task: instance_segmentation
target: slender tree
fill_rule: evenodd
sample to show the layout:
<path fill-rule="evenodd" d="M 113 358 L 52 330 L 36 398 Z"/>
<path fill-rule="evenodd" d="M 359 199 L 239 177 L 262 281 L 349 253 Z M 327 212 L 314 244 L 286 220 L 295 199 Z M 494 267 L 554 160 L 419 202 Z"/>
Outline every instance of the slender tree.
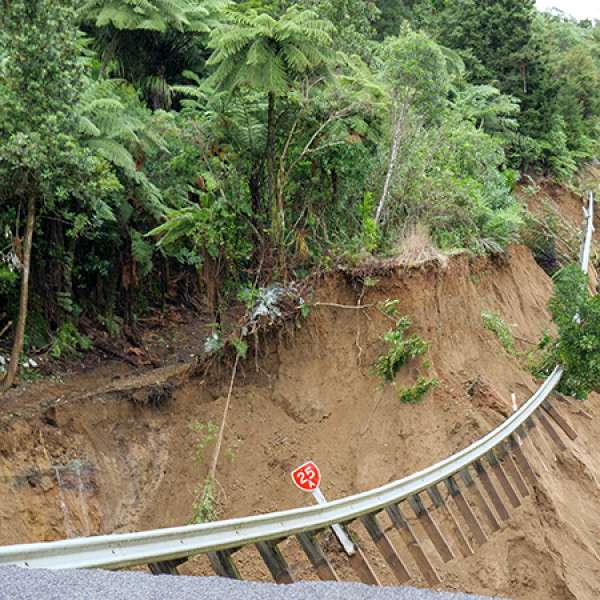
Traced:
<path fill-rule="evenodd" d="M 211 33 L 210 45 L 215 50 L 207 63 L 217 67 L 209 81 L 218 89 L 225 89 L 233 92 L 245 87 L 254 88 L 267 94 L 267 129 L 265 153 L 267 169 L 267 189 L 271 204 L 271 229 L 272 241 L 282 257 L 284 241 L 284 208 L 277 190 L 276 154 L 277 138 L 277 100 L 290 92 L 291 85 L 300 78 L 326 64 L 331 52 L 333 25 L 310 10 L 301 11 L 292 6 L 278 20 L 267 14 L 250 13 L 244 14 L 229 12 L 229 23 Z"/>
<path fill-rule="evenodd" d="M 68 195 L 83 204 L 89 189 L 93 190 L 99 164 L 94 156 L 80 145 L 78 139 L 79 117 L 73 109 L 77 104 L 83 84 L 83 67 L 80 59 L 81 47 L 76 27 L 73 3 L 68 1 L 58 3 L 51 0 L 11 0 L 0 5 L 0 53 L 4 58 L 0 94 L 3 107 L 0 114 L 0 196 L 5 209 L 16 211 L 18 223 L 20 212 L 25 211 L 25 232 L 15 230 L 15 241 L 23 240 L 20 256 L 21 278 L 19 313 L 8 372 L 2 384 L 3 391 L 11 387 L 17 374 L 24 341 L 29 295 L 29 282 L 32 264 L 32 247 L 36 218 L 42 213 L 56 209 Z"/>

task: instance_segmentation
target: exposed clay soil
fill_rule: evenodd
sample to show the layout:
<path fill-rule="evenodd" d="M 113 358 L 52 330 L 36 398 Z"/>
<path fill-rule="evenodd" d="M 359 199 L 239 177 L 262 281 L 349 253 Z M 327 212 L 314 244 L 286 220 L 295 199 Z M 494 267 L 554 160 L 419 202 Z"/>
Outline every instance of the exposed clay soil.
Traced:
<path fill-rule="evenodd" d="M 394 270 L 361 296 L 364 305 L 397 298 L 400 312 L 411 317 L 415 331 L 431 342 L 431 371 L 441 382 L 419 405 L 402 405 L 393 386 L 382 387 L 370 367 L 385 347 L 380 337 L 391 324 L 375 307 L 360 310 L 322 305 L 313 307 L 308 318 L 261 345 L 261 356 L 245 365 L 235 384 L 225 446 L 233 451 L 233 460 L 223 459 L 218 474 L 221 517 L 241 516 L 305 505 L 309 500 L 291 485 L 289 470 L 310 457 L 322 467 L 324 493 L 332 499 L 381 485 L 422 468 L 462 448 L 501 422 L 511 411 L 511 392 L 522 402 L 537 388 L 535 381 L 483 326 L 481 311 L 494 311 L 512 326 L 520 350 L 528 350 L 550 324 L 546 307 L 553 285 L 525 247 L 515 247 L 503 258 L 473 259 L 464 254 L 450 258 L 446 265 L 424 264 L 419 268 Z M 110 365 L 70 379 L 63 384 L 43 382 L 14 394 L 0 410 L 0 543 L 6 544 L 179 525 L 189 521 L 195 488 L 207 472 L 208 454 L 201 465 L 195 459 L 193 422 L 220 422 L 227 392 L 228 372 L 216 384 L 190 376 L 191 366 L 181 363 L 137 375 L 126 372 L 115 380 L 116 368 Z M 442 564 L 417 524 L 426 551 L 440 572 L 444 588 L 530 600 L 593 599 L 600 597 L 600 487 L 600 397 L 594 396 L 585 404 L 556 402 L 580 435 L 558 456 L 547 439 L 535 431 L 525 449 L 540 482 L 520 508 L 511 510 L 511 520 L 472 556 Z M 362 290 L 346 276 L 335 273 L 318 285 L 317 302 L 356 306 Z M 243 576 L 268 579 L 252 548 L 235 555 Z M 280 545 L 298 578 L 312 577 L 293 539 Z M 353 526 L 383 583 L 395 583 L 358 524 Z M 420 584 L 424 584 L 399 537 L 391 530 L 390 537 Z M 186 573 L 208 573 L 205 558 L 195 558 L 180 569 Z M 397 386 L 410 385 L 416 380 L 416 368 L 408 365 L 398 374 Z M 341 574 L 353 578 L 342 557 L 326 543 Z"/>

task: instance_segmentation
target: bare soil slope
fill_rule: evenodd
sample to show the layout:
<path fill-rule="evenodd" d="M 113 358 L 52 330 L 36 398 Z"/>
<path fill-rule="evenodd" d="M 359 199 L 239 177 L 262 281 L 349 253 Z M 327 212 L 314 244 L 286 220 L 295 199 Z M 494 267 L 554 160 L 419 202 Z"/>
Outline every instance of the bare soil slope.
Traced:
<path fill-rule="evenodd" d="M 395 269 L 363 292 L 351 279 L 338 273 L 323 281 L 317 292 L 318 304 L 303 323 L 262 344 L 260 359 L 246 363 L 235 385 L 226 443 L 234 457 L 221 463 L 219 478 L 221 517 L 240 516 L 304 505 L 309 500 L 291 485 L 289 471 L 309 457 L 322 467 L 324 493 L 332 499 L 380 485 L 424 467 L 460 449 L 494 427 L 511 412 L 511 392 L 522 402 L 538 387 L 516 358 L 506 353 L 495 336 L 483 327 L 482 311 L 494 311 L 512 326 L 519 348 L 526 351 L 550 323 L 546 307 L 553 285 L 525 248 L 516 246 L 503 258 L 472 259 L 465 255 L 453 256 L 446 265 L 430 264 L 411 270 Z M 88 390 L 55 390 L 44 398 L 43 387 L 31 387 L 20 411 L 13 401 L 0 417 L 0 543 L 17 543 L 117 531 L 128 531 L 184 524 L 190 518 L 195 487 L 206 473 L 209 452 L 201 465 L 195 459 L 193 422 L 219 422 L 225 401 L 227 373 L 220 384 L 188 378 L 186 365 L 151 372 L 134 380 L 89 382 Z M 600 490 L 599 397 L 593 397 L 585 406 L 560 404 L 580 435 L 566 453 L 557 457 L 546 438 L 536 437 L 528 453 L 540 483 L 504 527 L 471 557 L 442 564 L 428 545 L 424 545 L 441 573 L 444 588 L 524 599 L 592 599 L 600 596 Z M 397 298 L 400 312 L 411 317 L 415 331 L 431 342 L 431 365 L 441 384 L 418 405 L 401 405 L 392 386 L 382 387 L 370 368 L 385 347 L 381 338 L 391 323 L 374 307 L 353 310 L 360 296 L 363 306 Z M 267 576 L 251 549 L 235 555 L 244 575 L 263 580 Z M 394 583 L 358 525 L 354 527 L 384 583 Z M 299 578 L 309 574 L 292 540 L 281 545 Z M 207 573 L 207 566 L 201 557 L 182 567 L 185 573 Z M 401 371 L 397 385 L 411 385 L 417 376 L 410 365 Z M 414 574 L 414 565 L 394 532 L 389 533 Z M 340 556 L 333 557 L 343 574 L 348 574 Z"/>

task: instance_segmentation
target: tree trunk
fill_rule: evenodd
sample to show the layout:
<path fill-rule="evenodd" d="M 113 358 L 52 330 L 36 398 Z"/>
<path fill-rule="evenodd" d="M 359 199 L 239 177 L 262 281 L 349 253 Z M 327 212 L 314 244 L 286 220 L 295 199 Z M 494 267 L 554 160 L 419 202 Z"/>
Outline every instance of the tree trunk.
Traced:
<path fill-rule="evenodd" d="M 280 185 L 278 185 L 278 177 L 276 173 L 276 156 L 275 105 L 276 97 L 274 92 L 269 92 L 268 97 L 267 147 L 266 149 L 267 169 L 267 178 L 269 198 L 271 205 L 271 238 L 276 252 L 279 258 L 279 268 L 285 270 L 284 240 L 283 204 L 280 195 Z"/>
<path fill-rule="evenodd" d="M 381 221 L 383 210 L 390 190 L 392 178 L 395 168 L 402 135 L 403 115 L 401 115 L 394 125 L 392 136 L 392 144 L 389 162 L 383 190 L 377 209 L 375 217 L 375 223 L 379 226 Z"/>
<path fill-rule="evenodd" d="M 29 197 L 27 205 L 27 215 L 22 278 L 21 280 L 19 313 L 10 362 L 7 373 L 2 383 L 1 391 L 6 392 L 14 383 L 18 372 L 20 359 L 23 348 L 26 322 L 28 310 L 29 286 L 32 244 L 35 221 L 35 201 L 33 197 Z"/>
<path fill-rule="evenodd" d="M 204 254 L 201 271 L 199 271 L 199 280 L 206 294 L 207 305 L 212 319 L 216 323 L 220 322 L 219 299 L 219 270 L 217 261 L 207 253 Z"/>
<path fill-rule="evenodd" d="M 282 164 L 278 171 L 275 182 L 275 204 L 274 209 L 276 213 L 278 232 L 277 246 L 276 247 L 278 259 L 278 264 L 280 275 L 287 280 L 287 271 L 285 251 L 285 224 L 284 201 L 284 189 L 286 185 L 286 173 Z"/>
<path fill-rule="evenodd" d="M 75 261 L 75 254 L 77 242 L 77 238 L 73 237 L 69 239 L 67 248 L 64 255 L 63 276 L 63 289 L 60 294 L 62 299 L 61 306 L 63 312 L 60 325 L 73 318 L 74 308 L 75 304 L 73 290 L 73 272 Z"/>

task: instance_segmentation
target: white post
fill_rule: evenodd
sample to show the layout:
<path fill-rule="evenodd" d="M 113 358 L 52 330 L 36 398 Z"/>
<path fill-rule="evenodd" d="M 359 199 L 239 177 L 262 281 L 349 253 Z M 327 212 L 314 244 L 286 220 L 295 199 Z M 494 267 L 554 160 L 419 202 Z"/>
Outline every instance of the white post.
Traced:
<path fill-rule="evenodd" d="M 335 523 L 331 528 L 347 555 L 352 556 L 356 551 L 355 545 L 341 525 Z M 327 504 L 327 501 L 320 489 L 321 488 L 317 488 L 311 492 L 316 502 L 321 505 Z"/>
<path fill-rule="evenodd" d="M 517 411 L 518 409 L 517 398 L 516 393 L 512 393 L 511 396 L 512 407 L 513 413 Z M 522 446 L 522 441 L 521 437 L 518 432 L 517 434 L 516 432 L 516 439 L 519 446 Z"/>

